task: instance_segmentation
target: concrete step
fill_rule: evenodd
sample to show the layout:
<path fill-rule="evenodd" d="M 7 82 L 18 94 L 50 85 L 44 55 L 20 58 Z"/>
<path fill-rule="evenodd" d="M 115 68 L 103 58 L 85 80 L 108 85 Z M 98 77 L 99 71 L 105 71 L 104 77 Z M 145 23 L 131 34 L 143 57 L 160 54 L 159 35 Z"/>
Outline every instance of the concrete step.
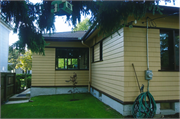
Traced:
<path fill-rule="evenodd" d="M 9 101 L 5 104 L 15 104 L 22 103 L 26 103 L 30 101 L 28 100 L 21 100 L 17 101 Z"/>
<path fill-rule="evenodd" d="M 8 102 L 5 104 L 11 104 L 22 103 L 29 102 L 30 98 L 30 88 L 28 89 L 23 92 L 19 94 L 15 94 L 14 96 L 10 97 Z"/>
<path fill-rule="evenodd" d="M 30 96 L 25 94 L 16 94 L 10 98 L 9 97 L 9 101 L 13 101 L 22 100 L 29 100 L 30 98 Z"/>

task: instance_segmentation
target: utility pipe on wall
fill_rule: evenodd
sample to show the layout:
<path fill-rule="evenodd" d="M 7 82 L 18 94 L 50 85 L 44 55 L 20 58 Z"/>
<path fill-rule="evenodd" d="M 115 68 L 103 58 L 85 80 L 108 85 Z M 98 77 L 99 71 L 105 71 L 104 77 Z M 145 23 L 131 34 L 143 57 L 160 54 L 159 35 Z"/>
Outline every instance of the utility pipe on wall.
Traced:
<path fill-rule="evenodd" d="M 148 16 L 147 18 L 147 27 L 146 40 L 146 46 L 147 50 L 146 48 L 147 52 L 147 70 L 149 70 L 149 59 L 148 46 Z"/>
<path fill-rule="evenodd" d="M 85 46 L 89 48 L 89 77 L 88 88 L 88 92 L 90 92 L 90 88 L 91 80 L 91 57 L 90 59 L 91 55 L 91 51 L 90 53 L 91 49 L 90 51 L 90 46 L 89 46 L 85 44 L 84 43 L 82 39 L 81 43 Z"/>

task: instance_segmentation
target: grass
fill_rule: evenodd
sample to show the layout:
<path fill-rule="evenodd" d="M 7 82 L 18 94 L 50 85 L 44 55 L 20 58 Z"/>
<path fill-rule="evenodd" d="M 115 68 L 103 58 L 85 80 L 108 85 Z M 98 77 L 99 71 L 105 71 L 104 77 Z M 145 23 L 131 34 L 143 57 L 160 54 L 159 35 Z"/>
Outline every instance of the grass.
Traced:
<path fill-rule="evenodd" d="M 90 94 L 86 93 L 87 94 L 75 94 L 75 98 L 80 99 L 81 100 L 75 101 L 69 101 L 72 99 L 72 95 L 66 94 L 60 95 L 40 96 L 34 97 L 30 99 L 34 102 L 32 102 L 17 104 L 2 105 L 1 108 L 1 117 L 4 118 L 123 118 L 123 116 L 119 113 L 113 109 L 106 105 L 101 102 Z"/>

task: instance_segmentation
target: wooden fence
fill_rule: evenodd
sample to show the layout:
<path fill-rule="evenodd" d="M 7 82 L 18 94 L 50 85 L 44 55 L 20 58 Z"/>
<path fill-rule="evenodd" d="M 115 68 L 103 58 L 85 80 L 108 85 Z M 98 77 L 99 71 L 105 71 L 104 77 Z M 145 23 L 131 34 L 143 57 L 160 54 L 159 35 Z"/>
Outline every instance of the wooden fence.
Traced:
<path fill-rule="evenodd" d="M 16 82 L 16 79 L 15 81 L 16 77 L 16 73 L 0 73 L 1 81 L 1 104 L 3 101 L 7 101 L 12 95 L 16 94 L 16 84 L 15 86 Z"/>

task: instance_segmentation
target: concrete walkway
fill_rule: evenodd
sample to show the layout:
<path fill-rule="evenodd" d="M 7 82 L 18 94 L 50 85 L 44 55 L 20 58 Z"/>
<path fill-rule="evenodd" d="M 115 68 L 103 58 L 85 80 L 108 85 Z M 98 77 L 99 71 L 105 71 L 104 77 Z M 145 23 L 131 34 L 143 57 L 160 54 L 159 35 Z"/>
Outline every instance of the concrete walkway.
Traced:
<path fill-rule="evenodd" d="M 23 92 L 19 94 L 16 94 L 10 98 L 8 102 L 4 104 L 11 104 L 22 103 L 29 102 L 30 96 L 30 88 L 29 88 Z"/>

